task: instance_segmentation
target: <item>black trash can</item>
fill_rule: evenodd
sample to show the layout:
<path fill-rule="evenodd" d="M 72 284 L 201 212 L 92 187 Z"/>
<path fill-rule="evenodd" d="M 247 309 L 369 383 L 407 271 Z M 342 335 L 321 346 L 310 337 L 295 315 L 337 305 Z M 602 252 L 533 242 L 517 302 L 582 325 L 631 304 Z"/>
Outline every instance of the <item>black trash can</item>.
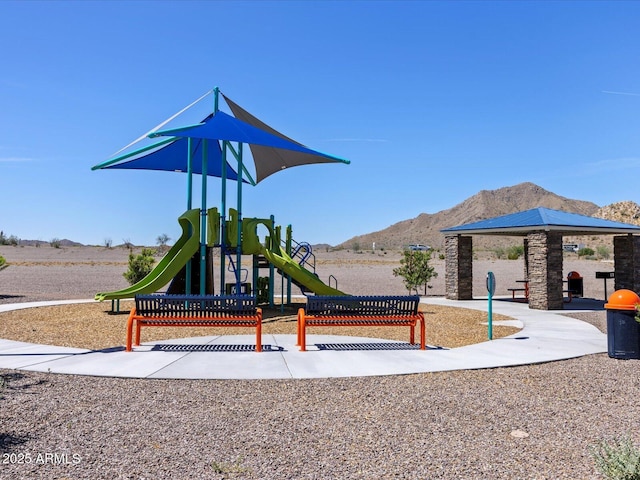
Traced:
<path fill-rule="evenodd" d="M 567 281 L 567 289 L 571 292 L 574 297 L 584 297 L 583 291 L 584 293 L 583 282 L 583 277 L 577 272 L 573 271 L 568 274 Z"/>
<path fill-rule="evenodd" d="M 635 320 L 636 310 L 636 305 L 640 303 L 640 298 L 635 292 L 625 289 L 614 292 L 609 298 L 609 303 L 605 304 L 605 309 L 607 309 L 607 323 L 608 353 L 609 357 L 619 359 L 640 359 L 640 323 Z"/>

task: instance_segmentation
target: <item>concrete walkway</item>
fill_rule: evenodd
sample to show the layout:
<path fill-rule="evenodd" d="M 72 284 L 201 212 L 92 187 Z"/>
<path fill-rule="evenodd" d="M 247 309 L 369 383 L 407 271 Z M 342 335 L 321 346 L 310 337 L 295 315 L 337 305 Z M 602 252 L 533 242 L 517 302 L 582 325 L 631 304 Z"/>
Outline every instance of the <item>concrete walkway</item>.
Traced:
<path fill-rule="evenodd" d="M 128 353 L 120 346 L 100 351 L 33 344 L 0 339 L 0 368 L 82 375 L 139 378 L 208 379 L 277 379 L 342 377 L 388 375 L 512 366 L 560 360 L 591 354 L 607 352 L 607 336 L 590 324 L 549 311 L 530 310 L 527 304 L 507 301 L 493 301 L 493 311 L 518 320 L 507 322 L 524 328 L 513 336 L 453 349 L 431 347 L 423 352 L 405 343 L 388 340 L 344 336 L 308 335 L 308 352 L 300 352 L 295 345 L 295 335 L 263 335 L 263 353 L 254 353 L 255 335 L 214 336 L 178 339 L 144 344 Z M 487 310 L 488 300 L 452 301 L 441 298 L 427 298 L 424 303 Z M 0 312 L 21 308 L 74 302 L 39 302 L 31 304 L 0 304 Z M 579 306 L 575 301 L 571 311 Z"/>

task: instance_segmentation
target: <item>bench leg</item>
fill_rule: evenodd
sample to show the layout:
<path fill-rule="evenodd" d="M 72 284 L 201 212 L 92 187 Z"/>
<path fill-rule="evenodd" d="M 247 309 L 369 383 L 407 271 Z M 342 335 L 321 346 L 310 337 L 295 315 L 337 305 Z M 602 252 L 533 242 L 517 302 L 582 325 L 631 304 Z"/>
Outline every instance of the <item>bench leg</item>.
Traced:
<path fill-rule="evenodd" d="M 302 317 L 300 322 L 299 325 L 299 341 L 300 351 L 306 351 L 306 322 L 304 317 Z"/>
<path fill-rule="evenodd" d="M 141 338 L 141 329 L 143 321 L 139 320 L 136 323 L 136 333 L 134 346 L 140 346 Z"/>
<path fill-rule="evenodd" d="M 261 313 L 259 313 L 256 328 L 256 352 L 262 352 L 261 332 L 262 332 L 261 326 L 262 322 L 262 317 Z"/>
<path fill-rule="evenodd" d="M 303 307 L 298 310 L 297 321 L 297 339 L 296 346 L 300 346 L 300 351 L 306 351 L 306 331 L 305 312 Z"/>
<path fill-rule="evenodd" d="M 419 321 L 420 333 L 420 346 L 421 350 L 425 350 L 426 348 L 426 342 L 425 321 L 424 316 L 425 315 L 421 314 L 421 318 L 417 321 Z"/>
<path fill-rule="evenodd" d="M 411 345 L 415 344 L 415 324 L 410 326 L 410 343 Z"/>
<path fill-rule="evenodd" d="M 132 351 L 132 341 L 133 329 L 133 325 L 135 321 L 135 307 L 131 312 L 128 319 L 127 324 L 127 330 L 126 351 L 128 352 Z"/>

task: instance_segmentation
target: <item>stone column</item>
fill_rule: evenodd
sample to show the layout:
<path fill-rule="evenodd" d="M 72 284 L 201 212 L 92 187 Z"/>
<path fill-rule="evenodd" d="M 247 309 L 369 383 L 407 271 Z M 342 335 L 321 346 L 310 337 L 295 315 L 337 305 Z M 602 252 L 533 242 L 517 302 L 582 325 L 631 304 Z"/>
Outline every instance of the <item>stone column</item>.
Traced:
<path fill-rule="evenodd" d="M 445 284 L 446 298 L 454 300 L 469 300 L 473 298 L 472 243 L 472 237 L 456 235 L 455 236 L 445 236 Z"/>
<path fill-rule="evenodd" d="M 540 231 L 527 234 L 529 279 L 529 308 L 543 310 L 563 309 L 563 277 L 562 233 L 552 232 Z"/>
<path fill-rule="evenodd" d="M 527 280 L 529 277 L 529 271 L 528 254 L 529 250 L 528 241 L 526 237 L 523 239 L 524 261 L 524 268 L 523 279 Z"/>
<path fill-rule="evenodd" d="M 615 273 L 614 290 L 627 289 L 636 292 L 640 292 L 640 237 L 629 234 L 624 236 L 618 236 L 614 237 L 614 267 Z"/>

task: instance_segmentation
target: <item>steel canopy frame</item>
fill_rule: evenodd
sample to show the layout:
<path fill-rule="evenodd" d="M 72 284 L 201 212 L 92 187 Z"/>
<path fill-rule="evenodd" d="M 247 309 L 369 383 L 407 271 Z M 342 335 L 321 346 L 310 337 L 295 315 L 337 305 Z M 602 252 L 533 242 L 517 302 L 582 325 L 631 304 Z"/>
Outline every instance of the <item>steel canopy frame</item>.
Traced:
<path fill-rule="evenodd" d="M 208 176 L 219 176 L 221 180 L 221 248 L 225 248 L 227 228 L 226 216 L 227 180 L 235 180 L 237 184 L 237 226 L 235 275 L 236 293 L 240 293 L 242 244 L 242 183 L 249 183 L 254 186 L 268 176 L 288 167 L 317 163 L 351 163 L 347 160 L 313 150 L 289 138 L 260 121 L 223 95 L 236 118 L 219 110 L 220 88 L 216 87 L 145 135 L 149 138 L 169 137 L 151 145 L 117 157 L 92 168 L 92 170 L 107 168 L 123 168 L 180 171 L 187 173 L 187 208 L 192 210 L 193 174 L 201 174 L 202 182 L 201 192 L 200 279 L 200 294 L 206 294 L 207 210 L 207 190 Z M 213 112 L 199 124 L 159 131 L 167 123 L 213 92 L 214 105 Z M 247 169 L 243 157 L 243 143 L 248 144 L 253 154 L 257 176 L 255 181 Z M 187 144 L 187 163 L 177 167 L 181 141 Z M 225 255 L 221 255 L 220 292 L 225 294 Z M 191 291 L 191 265 L 187 262 L 187 292 Z M 229 152 L 237 162 L 237 169 L 232 168 L 228 162 Z M 195 155 L 201 149 L 201 160 L 198 172 Z M 212 161 L 220 164 L 220 170 L 209 168 Z M 144 136 L 118 151 L 116 155 L 139 141 Z M 208 142 L 215 141 L 215 150 Z M 237 141 L 237 148 L 231 143 Z"/>
<path fill-rule="evenodd" d="M 214 114 L 207 123 L 153 132 L 148 137 L 153 138 L 167 135 L 179 137 L 196 138 L 221 142 L 221 161 L 223 165 L 228 161 L 227 152 L 231 152 L 237 162 L 236 174 L 237 178 L 237 225 L 235 279 L 236 293 L 240 293 L 241 281 L 240 277 L 242 249 L 242 192 L 243 174 L 247 175 L 250 183 L 254 185 L 273 173 L 289 167 L 315 163 L 326 163 L 339 162 L 349 164 L 348 160 L 313 150 L 289 138 L 260 121 L 231 101 L 223 95 L 233 112 L 242 116 L 242 120 L 219 111 L 219 87 L 213 89 L 214 95 Z M 221 212 L 222 244 L 226 239 L 226 169 L 221 168 L 222 183 L 221 192 Z M 248 143 L 252 150 L 258 176 L 257 181 L 253 180 L 247 171 L 243 159 L 243 143 Z M 221 293 L 225 293 L 225 266 L 224 255 L 221 255 L 220 285 Z M 202 197 L 202 232 L 206 226 L 206 195 Z M 201 244 L 201 271 L 204 271 L 204 264 L 206 260 L 206 247 Z M 206 192 L 206 175 L 203 175 L 203 184 L 202 191 Z M 237 150 L 233 148 L 232 142 L 238 142 Z M 201 277 L 201 294 L 205 291 Z"/>

